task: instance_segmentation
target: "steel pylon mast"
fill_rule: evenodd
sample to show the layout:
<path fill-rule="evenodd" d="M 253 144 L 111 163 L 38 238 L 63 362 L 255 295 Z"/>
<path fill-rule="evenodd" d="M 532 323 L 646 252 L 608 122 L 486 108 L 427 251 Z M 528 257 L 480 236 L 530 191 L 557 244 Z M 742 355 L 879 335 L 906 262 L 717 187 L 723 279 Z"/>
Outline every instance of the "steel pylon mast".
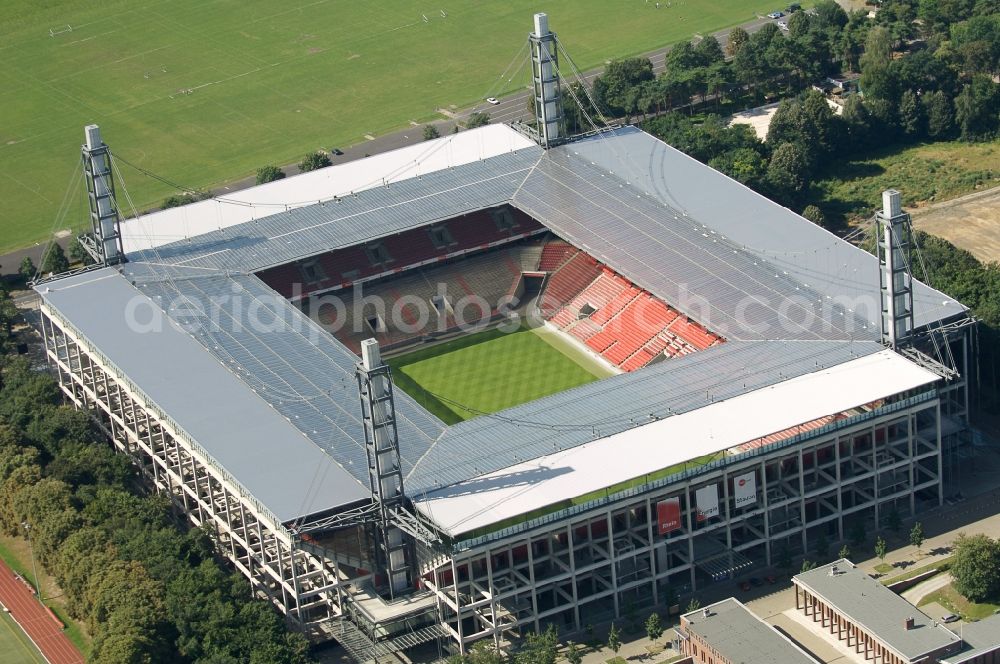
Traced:
<path fill-rule="evenodd" d="M 530 55 L 531 59 L 533 92 L 537 131 L 537 140 L 542 147 L 547 148 L 559 142 L 562 113 L 560 98 L 560 86 L 558 69 L 557 36 L 548 28 L 548 19 L 546 13 L 536 13 L 534 17 L 534 32 L 529 34 Z"/>
<path fill-rule="evenodd" d="M 877 240 L 877 253 L 880 269 L 881 313 L 881 341 L 887 346 L 897 350 L 911 345 L 914 328 L 913 295 L 913 279 L 911 268 L 912 229 L 910 216 L 901 209 L 901 193 L 896 190 L 885 190 L 883 194 L 883 209 L 876 213 L 878 235 Z"/>
<path fill-rule="evenodd" d="M 377 562 L 385 570 L 388 582 L 388 593 L 391 598 L 411 587 L 413 553 L 411 540 L 397 524 L 395 516 L 404 511 L 404 493 L 390 368 L 381 359 L 378 342 L 374 339 L 367 339 L 362 344 L 362 360 L 356 371 L 360 393 L 371 494 L 377 512 L 375 545 Z"/>
<path fill-rule="evenodd" d="M 110 150 L 101 137 L 99 125 L 87 125 L 85 129 L 85 142 L 81 149 L 81 153 L 87 185 L 92 234 L 80 238 L 82 244 L 98 264 L 107 266 L 122 263 L 125 259 L 120 231 L 120 217 L 116 202 Z"/>

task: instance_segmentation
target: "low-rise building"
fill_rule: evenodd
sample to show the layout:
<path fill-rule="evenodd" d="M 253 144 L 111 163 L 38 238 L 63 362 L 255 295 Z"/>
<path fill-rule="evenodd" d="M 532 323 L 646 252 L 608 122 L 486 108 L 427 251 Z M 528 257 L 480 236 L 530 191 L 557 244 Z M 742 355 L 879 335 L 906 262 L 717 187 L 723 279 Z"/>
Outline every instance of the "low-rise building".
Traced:
<path fill-rule="evenodd" d="M 678 640 L 677 646 L 681 653 L 690 657 L 693 662 L 705 664 L 817 664 L 818 660 L 754 614 L 737 598 L 729 598 L 722 601 L 683 615 L 677 630 Z"/>
<path fill-rule="evenodd" d="M 841 559 L 834 562 L 797 575 L 793 579 L 796 609 L 840 640 L 845 640 L 857 653 L 878 664 L 934 664 L 962 650 L 962 640 L 945 626 L 933 620 L 846 559 Z"/>

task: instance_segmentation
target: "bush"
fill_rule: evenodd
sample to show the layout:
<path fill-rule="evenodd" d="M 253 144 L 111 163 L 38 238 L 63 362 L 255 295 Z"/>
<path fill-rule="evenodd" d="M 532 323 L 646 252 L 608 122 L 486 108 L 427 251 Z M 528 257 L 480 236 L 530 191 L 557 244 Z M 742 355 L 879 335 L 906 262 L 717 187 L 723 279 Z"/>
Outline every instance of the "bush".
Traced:
<path fill-rule="evenodd" d="M 472 129 L 478 127 L 484 126 L 490 123 L 490 116 L 488 113 L 476 112 L 470 115 L 465 124 L 467 129 Z"/>
<path fill-rule="evenodd" d="M 298 166 L 301 172 L 307 172 L 330 166 L 332 162 L 328 155 L 322 152 L 312 152 L 314 153 L 307 154 Z"/>
<path fill-rule="evenodd" d="M 257 170 L 256 175 L 256 184 L 260 185 L 266 183 L 282 179 L 286 177 L 286 174 L 279 168 L 273 165 L 267 165 Z"/>
<path fill-rule="evenodd" d="M 436 127 L 432 125 L 425 125 L 423 129 L 423 136 L 424 140 L 431 140 L 439 137 L 440 133 Z"/>
<path fill-rule="evenodd" d="M 198 201 L 200 199 L 194 195 L 185 192 L 184 194 L 172 195 L 166 198 L 161 205 L 161 209 L 165 210 L 172 208 L 190 204 Z"/>

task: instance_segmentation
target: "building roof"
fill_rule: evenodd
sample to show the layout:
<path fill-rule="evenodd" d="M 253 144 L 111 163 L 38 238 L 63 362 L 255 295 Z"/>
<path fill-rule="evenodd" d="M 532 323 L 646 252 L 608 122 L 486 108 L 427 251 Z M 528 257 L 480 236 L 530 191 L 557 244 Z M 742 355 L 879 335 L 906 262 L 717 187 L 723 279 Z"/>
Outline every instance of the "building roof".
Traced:
<path fill-rule="evenodd" d="M 1000 650 L 1000 614 L 995 614 L 978 621 L 962 625 L 960 635 L 964 643 L 965 647 L 961 652 L 946 659 L 942 660 L 943 664 L 959 664 L 972 661 L 977 657 Z"/>
<path fill-rule="evenodd" d="M 876 342 L 786 341 L 730 341 L 696 353 L 649 366 L 640 371 L 620 374 L 548 396 L 498 413 L 474 418 L 448 427 L 404 479 L 408 488 L 420 492 L 434 490 L 453 483 L 506 468 L 519 461 L 537 458 L 557 450 L 567 449 L 631 429 L 635 426 L 681 414 L 821 369 L 834 366 L 884 349 Z"/>
<path fill-rule="evenodd" d="M 562 146 L 559 150 L 611 174 L 661 203 L 669 213 L 660 218 L 668 220 L 675 215 L 701 229 L 704 246 L 725 242 L 741 253 L 748 253 L 772 266 L 775 279 L 772 286 L 788 296 L 800 296 L 808 289 L 821 296 L 825 303 L 847 303 L 877 333 L 879 312 L 878 283 L 878 264 L 872 255 L 724 175 L 650 135 L 632 126 L 615 131 L 613 140 L 594 136 Z M 918 281 L 914 281 L 914 305 L 915 325 L 919 327 L 965 313 L 966 309 L 961 303 Z M 777 275 L 788 278 L 797 288 L 782 290 Z M 699 285 L 687 280 L 693 293 L 697 294 Z M 701 293 L 711 301 L 716 297 L 709 291 Z M 735 335 L 740 338 L 752 329 Z"/>
<path fill-rule="evenodd" d="M 640 425 L 867 355 L 877 350 L 877 332 L 864 317 L 834 301 L 837 289 L 853 287 L 878 301 L 876 259 L 633 128 L 543 151 L 508 127 L 499 125 L 464 132 L 401 151 L 310 173 L 240 193 L 242 203 L 207 201 L 125 223 L 130 262 L 87 282 L 85 303 L 58 294 L 78 282 L 56 281 L 39 287 L 48 303 L 106 354 L 112 344 L 123 372 L 210 453 L 219 437 L 218 460 L 238 478 L 261 489 L 283 520 L 351 503 L 368 484 L 360 410 L 353 374 L 356 356 L 252 274 L 263 268 L 370 241 L 475 210 L 506 204 L 518 207 L 639 285 L 729 339 L 723 346 L 449 428 L 397 389 L 401 455 L 409 493 L 429 492 L 611 435 L 634 435 Z M 310 455 L 281 459 L 308 471 L 277 474 L 264 463 L 251 467 L 244 461 L 282 454 L 259 435 L 253 417 L 232 417 L 212 428 L 203 423 L 221 418 L 217 400 L 239 412 L 266 406 L 307 439 Z M 122 323 L 121 306 L 140 300 L 174 321 L 164 336 L 134 335 Z M 965 310 L 955 303 L 933 309 L 927 303 L 947 297 L 920 285 L 921 321 Z M 217 385 L 191 379 L 199 362 L 228 368 L 230 379 Z M 160 391 L 159 377 L 167 372 L 185 387 L 183 398 Z M 837 258 L 833 263 L 793 257 L 812 248 Z M 294 505 L 304 477 L 315 476 L 307 502 Z M 178 372 L 168 359 L 173 352 L 185 353 L 185 372 Z M 241 441 L 243 458 L 226 455 L 230 439 Z M 746 244 L 756 239 L 777 249 L 774 255 Z M 182 345 L 175 333 L 195 324 Z M 320 473 L 306 459 L 322 459 Z M 312 486 L 322 476 L 325 494 Z"/>
<path fill-rule="evenodd" d="M 499 123 L 437 139 L 312 171 L 191 204 L 155 212 L 123 221 L 121 228 L 125 253 L 133 254 L 176 242 L 193 239 L 206 234 L 288 210 L 311 206 L 322 200 L 330 200 L 439 171 L 451 169 L 495 156 L 530 149 L 538 153 L 539 149 L 531 140 Z M 338 162 L 349 157 L 335 158 Z"/>
<path fill-rule="evenodd" d="M 682 615 L 688 630 L 700 637 L 730 662 L 741 664 L 816 664 L 820 661 L 756 616 L 741 602 L 735 598 L 729 598 L 698 610 Z"/>
<path fill-rule="evenodd" d="M 876 637 L 906 660 L 915 660 L 928 653 L 953 645 L 957 647 L 961 640 L 942 624 L 938 624 L 911 604 L 847 560 L 841 559 L 793 577 L 793 582 L 804 588 Z M 906 629 L 905 623 L 910 618 L 914 619 L 914 628 Z"/>
<path fill-rule="evenodd" d="M 654 471 L 679 466 L 689 460 L 710 455 L 759 438 L 890 396 L 936 382 L 940 377 L 890 350 L 884 350 L 834 366 L 824 368 L 731 398 L 639 426 L 535 458 L 527 455 L 518 461 L 516 445 L 502 451 L 513 455 L 506 468 L 432 491 L 421 497 L 410 493 L 418 509 L 451 536 L 473 531 L 528 512 L 632 480 Z"/>
<path fill-rule="evenodd" d="M 105 268 L 47 283 L 37 289 L 43 299 L 65 321 L 74 334 L 99 351 L 112 372 L 125 380 L 144 398 L 161 410 L 172 427 L 198 446 L 283 523 L 315 510 L 367 499 L 370 493 L 337 462 L 257 393 L 246 380 L 239 368 L 217 360 L 195 337 L 168 317 L 157 315 L 158 305 L 133 287 L 116 270 Z"/>

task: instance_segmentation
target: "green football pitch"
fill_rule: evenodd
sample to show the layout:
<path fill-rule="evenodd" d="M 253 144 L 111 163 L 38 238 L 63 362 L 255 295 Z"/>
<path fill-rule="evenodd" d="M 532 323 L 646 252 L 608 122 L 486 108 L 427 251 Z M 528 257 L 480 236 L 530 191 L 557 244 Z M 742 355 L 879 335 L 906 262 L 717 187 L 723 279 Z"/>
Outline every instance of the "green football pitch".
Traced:
<path fill-rule="evenodd" d="M 578 350 L 549 343 L 545 334 L 523 328 L 514 332 L 505 332 L 495 329 L 473 334 L 420 350 L 388 360 L 395 384 L 447 423 L 453 423 L 485 413 L 492 413 L 596 380 L 611 373 L 599 367 Z"/>
<path fill-rule="evenodd" d="M 364 142 L 364 138 L 440 117 L 436 109 L 458 108 L 527 84 L 527 74 L 501 76 L 524 44 L 534 11 L 547 11 L 568 52 L 584 70 L 611 58 L 644 52 L 704 32 L 744 22 L 780 4 L 775 0 L 674 0 L 648 3 L 643 0 L 527 0 L 438 2 L 330 0 L 108 0 L 6 0 L 0 13 L 0 78 L 5 96 L 0 111 L 0 253 L 46 239 L 59 227 L 82 228 L 87 222 L 83 190 L 67 197 L 67 215 L 60 221 L 59 209 L 72 184 L 80 182 L 78 149 L 84 124 L 100 123 L 106 140 L 121 157 L 183 186 L 203 189 L 252 174 L 260 165 L 291 163 L 309 151 Z M 130 169 L 124 173 L 134 204 L 145 209 L 175 192 L 164 184 Z"/>
<path fill-rule="evenodd" d="M 0 660 L 6 664 L 45 664 L 45 660 L 31 641 L 9 614 L 0 611 L 0 652 Z"/>

